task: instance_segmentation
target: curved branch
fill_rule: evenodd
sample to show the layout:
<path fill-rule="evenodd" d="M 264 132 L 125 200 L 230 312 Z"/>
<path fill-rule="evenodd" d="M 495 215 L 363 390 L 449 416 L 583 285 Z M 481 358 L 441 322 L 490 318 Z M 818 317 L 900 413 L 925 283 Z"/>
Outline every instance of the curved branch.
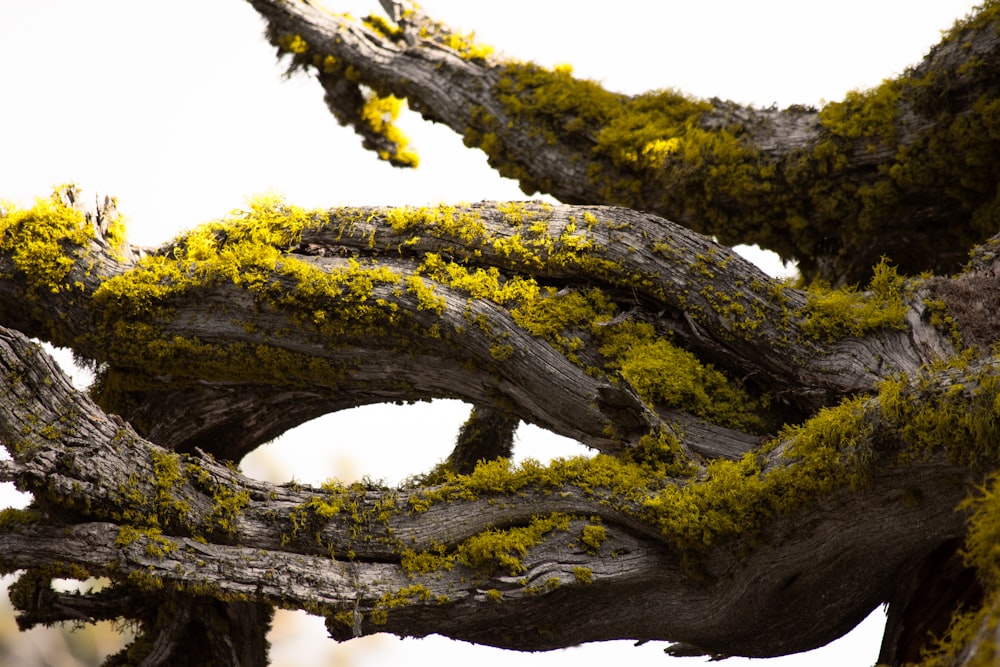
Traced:
<path fill-rule="evenodd" d="M 31 266 L 12 266 L 26 276 L 27 291 L 9 282 L 2 306 L 10 322 L 108 365 L 100 383 L 102 402 L 161 444 L 187 452 L 199 447 L 233 460 L 289 427 L 329 411 L 375 402 L 452 397 L 475 403 L 496 403 L 507 412 L 599 449 L 613 451 L 659 429 L 672 430 L 693 451 L 714 452 L 713 440 L 735 440 L 737 455 L 754 444 L 743 415 L 755 409 L 731 392 L 768 390 L 787 422 L 858 391 L 871 391 L 881 380 L 951 353 L 949 334 L 932 326 L 919 282 L 908 284 L 886 269 L 871 293 L 804 293 L 772 280 L 727 249 L 657 217 L 616 208 L 491 203 L 431 209 L 350 208 L 308 212 L 272 202 L 259 203 L 241 217 L 203 227 L 141 261 L 118 261 L 114 252 L 84 237 L 65 280 L 75 288 L 36 291 Z M 724 370 L 732 383 L 706 402 L 657 384 L 685 371 L 654 366 L 671 355 L 694 374 L 716 373 L 705 364 Z M 59 328 L 34 321 L 44 311 Z M 676 351 L 680 345 L 703 361 Z M 731 400 L 733 414 L 719 412 Z"/>
<path fill-rule="evenodd" d="M 1000 366 L 996 359 L 887 384 L 876 398 L 851 401 L 816 418 L 742 461 L 711 464 L 697 479 L 673 479 L 609 456 L 513 471 L 500 463 L 481 467 L 471 475 L 446 477 L 438 486 L 401 489 L 275 486 L 249 479 L 211 459 L 183 457 L 147 443 L 72 388 L 50 359 L 20 335 L 6 332 L 0 350 L 5 401 L 0 404 L 0 436 L 26 470 L 18 475 L 19 487 L 35 492 L 47 514 L 9 515 L 1 540 L 4 569 L 70 564 L 153 590 L 170 585 L 188 593 L 306 608 L 325 615 L 335 638 L 386 630 L 415 637 L 431 632 L 512 648 L 544 649 L 610 638 L 673 639 L 714 654 L 776 655 L 818 646 L 845 631 L 886 596 L 894 578 L 942 542 L 963 534 L 964 518 L 952 510 L 997 454 L 997 426 L 981 419 L 991 414 L 1000 384 Z M 959 421 L 936 432 L 913 427 L 935 415 Z M 951 436 L 961 424 L 978 424 L 960 446 Z M 567 605 L 593 612 L 564 624 Z M 88 519 L 61 523 L 74 514 Z"/>
<path fill-rule="evenodd" d="M 809 108 L 757 109 L 715 99 L 694 100 L 673 92 L 654 92 L 633 97 L 607 92 L 593 82 L 574 79 L 569 72 L 501 60 L 473 42 L 408 7 L 396 12 L 398 26 L 374 17 L 360 21 L 325 11 L 306 1 L 249 0 L 267 21 L 270 40 L 293 59 L 292 66 L 313 69 L 331 100 L 345 81 L 404 99 L 427 119 L 443 123 L 483 150 L 501 174 L 519 179 L 524 192 L 545 191 L 568 203 L 621 205 L 655 213 L 730 243 L 757 243 L 795 260 L 807 278 L 822 277 L 835 284 L 863 281 L 882 255 L 889 257 L 911 275 L 926 270 L 950 274 L 962 264 L 967 248 L 994 232 L 998 166 L 995 112 L 1000 41 L 994 4 L 954 27 L 917 67 L 871 91 L 851 94 L 819 111 Z"/>

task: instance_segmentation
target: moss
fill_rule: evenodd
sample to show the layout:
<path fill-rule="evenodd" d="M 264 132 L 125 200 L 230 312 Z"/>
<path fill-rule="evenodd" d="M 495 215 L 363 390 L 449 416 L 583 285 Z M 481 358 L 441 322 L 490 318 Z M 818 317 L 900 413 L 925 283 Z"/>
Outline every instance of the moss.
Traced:
<path fill-rule="evenodd" d="M 527 526 L 507 529 L 487 531 L 466 539 L 456 548 L 460 562 L 474 568 L 491 572 L 498 568 L 515 575 L 523 573 L 526 569 L 521 560 L 529 548 L 542 542 L 546 535 L 553 530 L 568 531 L 571 516 L 563 514 L 554 514 L 544 517 L 534 517 Z"/>
<path fill-rule="evenodd" d="M 883 85 L 864 91 L 849 91 L 843 101 L 828 103 L 819 114 L 820 123 L 833 135 L 846 138 L 869 138 L 868 150 L 873 153 L 880 143 L 895 144 L 897 136 L 897 111 L 903 84 L 893 81 L 886 81 Z"/>
<path fill-rule="evenodd" d="M 383 138 L 384 142 L 377 152 L 380 159 L 388 161 L 395 166 L 404 167 L 417 167 L 419 162 L 417 154 L 408 148 L 409 141 L 395 124 L 404 101 L 391 95 L 381 96 L 372 92 L 366 98 L 359 112 L 360 119 L 374 135 Z"/>
<path fill-rule="evenodd" d="M 94 227 L 86 218 L 81 210 L 67 204 L 80 196 L 75 186 L 67 185 L 56 189 L 50 197 L 37 199 L 33 208 L 22 210 L 8 202 L 0 202 L 0 254 L 9 257 L 13 271 L 0 277 L 9 280 L 15 280 L 27 286 L 26 297 L 29 302 L 39 302 L 47 295 L 62 295 L 72 302 L 74 293 L 82 293 L 84 286 L 79 280 L 71 280 L 70 275 L 74 268 L 81 272 L 89 270 L 83 263 L 95 235 Z M 58 325 L 40 313 L 39 318 L 45 329 L 43 335 L 58 344 L 68 344 L 58 333 Z"/>
<path fill-rule="evenodd" d="M 512 310 L 511 314 L 518 326 L 534 336 L 545 339 L 574 363 L 583 364 L 577 353 L 584 348 L 591 329 L 596 323 L 610 320 L 616 312 L 616 307 L 601 290 L 593 289 L 585 291 L 558 291 L 553 288 L 547 288 L 534 299 L 528 300 Z"/>
<path fill-rule="evenodd" d="M 960 608 L 953 614 L 947 631 L 935 643 L 923 650 L 920 667 L 944 667 L 955 664 L 958 656 L 966 654 L 961 663 L 981 667 L 995 664 L 998 652 L 995 637 L 1000 618 L 995 611 L 1000 590 L 1000 499 L 998 495 L 998 474 L 993 472 L 977 493 L 962 504 L 961 509 L 968 513 L 968 527 L 963 554 L 966 564 L 974 568 L 986 592 L 983 603 L 979 609 Z M 967 655 L 970 646 L 974 649 Z"/>
<path fill-rule="evenodd" d="M 401 608 L 418 601 L 422 602 L 430 600 L 432 596 L 432 591 L 424 585 L 415 584 L 410 586 L 402 588 L 394 593 L 385 593 L 377 600 L 370 615 L 371 621 L 376 624 L 385 624 L 388 619 L 388 614 L 390 610 Z"/>
<path fill-rule="evenodd" d="M 697 481 L 683 485 L 667 484 L 646 502 L 647 520 L 656 525 L 683 551 L 694 551 L 737 536 L 750 540 L 774 517 L 800 511 L 824 495 L 846 488 L 863 488 L 869 481 L 874 460 L 867 440 L 873 429 L 865 415 L 866 398 L 855 398 L 832 408 L 824 409 L 802 425 L 785 427 L 773 442 L 792 442 L 783 453 L 780 461 L 765 468 L 762 450 L 751 451 L 738 461 L 717 460 L 710 463 Z"/>
<path fill-rule="evenodd" d="M 499 603 L 503 600 L 503 596 L 502 592 L 497 589 L 487 589 L 485 593 L 486 598 L 492 602 Z"/>
<path fill-rule="evenodd" d="M 211 532 L 234 537 L 238 529 L 237 521 L 242 511 L 250 501 L 250 493 L 248 489 L 242 488 L 236 489 L 221 485 L 214 485 L 212 496 L 213 503 L 210 515 L 208 519 L 212 528 Z"/>
<path fill-rule="evenodd" d="M 1000 524 L 1000 475 L 993 472 L 975 496 L 970 497 L 961 508 L 969 512 L 968 527 L 965 545 L 965 561 L 976 569 L 983 584 L 991 591 L 1000 591 Z"/>
<path fill-rule="evenodd" d="M 393 25 L 383 17 L 378 15 L 369 15 L 362 19 L 363 24 L 370 28 L 381 36 L 394 40 L 401 39 L 404 34 L 402 29 L 397 26 Z"/>
<path fill-rule="evenodd" d="M 34 509 L 20 509 L 9 507 L 0 510 L 0 533 L 6 533 L 11 532 L 18 527 L 44 523 L 47 519 L 46 514 Z"/>
<path fill-rule="evenodd" d="M 242 287 L 262 307 L 279 310 L 313 333 L 317 342 L 331 348 L 352 337 L 388 339 L 404 325 L 399 319 L 402 276 L 382 266 L 349 259 L 325 269 L 287 254 L 300 241 L 303 230 L 324 224 L 326 215 L 285 205 L 280 199 L 271 197 L 252 200 L 249 209 L 220 222 L 205 225 L 177 240 L 170 252 L 145 258 L 135 269 L 104 282 L 93 296 L 96 326 L 83 343 L 89 349 L 100 350 L 108 361 L 128 366 L 130 358 L 144 358 L 149 375 L 169 374 L 178 385 L 188 378 L 226 377 L 227 381 L 284 378 L 291 383 L 337 382 L 344 369 L 326 361 L 260 344 L 234 343 L 223 345 L 165 334 L 161 328 L 173 317 L 173 300 L 192 293 L 199 294 L 222 282 Z M 420 306 L 439 313 L 444 303 L 426 286 L 413 279 L 405 286 Z M 114 373 L 107 391 L 142 390 L 142 386 L 120 386 L 125 375 Z M 414 322 L 413 331 L 419 337 L 431 330 Z M 128 382 L 142 381 L 133 375 Z"/>
<path fill-rule="evenodd" d="M 446 205 L 434 207 L 401 207 L 389 209 L 385 214 L 386 222 L 397 232 L 430 232 L 434 237 L 455 238 L 471 244 L 487 237 L 485 224 L 477 214 L 468 210 Z"/>
<path fill-rule="evenodd" d="M 899 455 L 903 461 L 944 450 L 953 463 L 972 466 L 992 463 L 1000 454 L 1000 372 L 989 365 L 972 364 L 974 350 L 969 350 L 961 356 L 929 367 L 913 378 L 904 376 L 883 382 L 879 389 L 880 410 L 884 419 L 898 429 L 904 446 Z"/>
<path fill-rule="evenodd" d="M 591 584 L 593 579 L 593 574 L 591 568 L 577 566 L 573 568 L 574 576 L 577 582 L 583 584 Z"/>
<path fill-rule="evenodd" d="M 490 46 L 477 41 L 474 33 L 467 34 L 455 32 L 443 24 L 429 19 L 422 15 L 419 22 L 418 33 L 421 39 L 431 40 L 456 52 L 465 60 L 487 60 L 493 53 L 494 49 Z"/>
<path fill-rule="evenodd" d="M 605 367 L 617 373 L 632 386 L 641 397 L 650 404 L 683 410 L 717 424 L 751 432 L 762 432 L 765 425 L 760 415 L 766 407 L 712 366 L 703 364 L 694 354 L 675 346 L 666 338 L 658 335 L 650 323 L 625 321 L 597 329 L 600 352 L 605 358 Z"/>
<path fill-rule="evenodd" d="M 127 525 L 119 526 L 119 531 L 114 545 L 120 547 L 127 547 L 137 542 L 145 542 L 145 555 L 161 559 L 170 553 L 176 551 L 177 547 L 176 542 L 164 537 L 158 528 L 152 527 L 139 528 Z"/>
<path fill-rule="evenodd" d="M 602 500 L 661 529 L 682 553 L 692 553 L 726 539 L 751 538 L 777 515 L 788 515 L 839 489 L 868 485 L 874 458 L 867 443 L 872 429 L 865 415 L 866 399 L 859 398 L 822 411 L 802 426 L 786 428 L 777 439 L 793 441 L 776 464 L 764 468 L 763 452 L 751 452 L 739 461 L 714 461 L 697 480 L 685 483 L 615 457 L 599 455 L 590 459 L 555 460 L 548 467 L 529 461 L 516 468 L 502 460 L 479 465 L 471 476 L 445 475 L 445 481 L 436 488 L 413 493 L 411 504 L 417 511 L 434 502 L 469 500 L 485 495 L 518 493 L 528 488 L 566 491 L 569 487 Z M 521 548 L 538 533 L 511 533 L 500 531 L 479 536 L 460 550 L 468 564 L 491 563 L 516 575 L 521 567 Z M 441 559 L 421 561 L 421 571 L 442 567 L 444 559 L 457 557 L 434 553 Z"/>
<path fill-rule="evenodd" d="M 943 636 L 921 651 L 921 661 L 918 667 L 948 667 L 959 664 L 969 667 L 989 667 L 996 664 L 997 652 L 995 633 L 1000 621 L 997 617 L 985 609 L 960 611 L 952 616 L 948 627 Z M 985 636 L 983 641 L 973 642 L 978 636 Z M 966 652 L 970 645 L 974 646 L 973 652 L 966 654 Z M 961 663 L 957 662 L 961 655 Z"/>
<path fill-rule="evenodd" d="M 961 331 L 957 321 L 952 315 L 948 306 L 943 300 L 937 299 L 924 299 L 923 303 L 930 315 L 930 324 L 935 328 L 945 333 L 950 337 L 953 347 L 957 350 L 962 350 L 965 346 Z"/>
<path fill-rule="evenodd" d="M 299 34 L 282 34 L 277 40 L 281 49 L 290 53 L 298 55 L 304 54 L 308 51 L 309 47 L 308 43 Z"/>
<path fill-rule="evenodd" d="M 538 585 L 526 585 L 524 588 L 524 593 L 530 596 L 541 595 L 554 591 L 562 585 L 562 581 L 557 577 L 550 577 L 540 584 Z"/>
<path fill-rule="evenodd" d="M 880 329 L 906 330 L 907 326 L 905 318 L 908 307 L 905 302 L 906 292 L 906 282 L 884 258 L 874 269 L 873 276 L 866 292 L 862 293 L 850 288 L 832 290 L 819 285 L 810 288 L 801 324 L 802 332 L 816 339 L 832 341 L 849 336 L 860 337 Z"/>
<path fill-rule="evenodd" d="M 604 526 L 600 525 L 588 525 L 583 528 L 580 540 L 588 549 L 591 553 L 596 553 L 604 542 L 607 536 Z"/>
<path fill-rule="evenodd" d="M 323 494 L 313 496 L 290 511 L 288 516 L 292 526 L 292 536 L 297 535 L 308 527 L 315 531 L 315 540 L 320 541 L 320 529 L 346 509 L 352 501 L 349 490 L 338 482 L 328 481 L 322 485 Z"/>

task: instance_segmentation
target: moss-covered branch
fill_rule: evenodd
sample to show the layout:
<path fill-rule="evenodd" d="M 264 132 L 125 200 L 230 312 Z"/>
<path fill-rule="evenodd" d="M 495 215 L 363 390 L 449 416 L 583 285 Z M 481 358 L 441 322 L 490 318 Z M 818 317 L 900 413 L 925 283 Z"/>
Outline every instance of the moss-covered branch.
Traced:
<path fill-rule="evenodd" d="M 667 89 L 631 97 L 607 91 L 594 82 L 574 78 L 569 68 L 549 69 L 505 59 L 406 6 L 397 11 L 396 23 L 377 17 L 360 20 L 323 11 L 310 2 L 250 1 L 267 20 L 269 38 L 293 64 L 316 74 L 339 121 L 353 125 L 383 158 L 406 164 L 416 163 L 381 144 L 403 145 L 389 125 L 371 125 L 364 108 L 404 97 L 412 108 L 462 135 L 467 145 L 480 148 L 501 174 L 518 179 L 525 192 L 547 191 L 566 203 L 620 205 L 656 213 L 728 243 L 757 243 L 798 261 L 804 275 L 837 284 L 864 282 L 880 256 L 886 256 L 908 273 L 953 271 L 961 265 L 968 247 L 997 231 L 998 81 L 1000 42 L 997 38 L 998 5 L 990 0 L 970 18 L 957 24 L 918 66 L 870 91 L 856 91 L 822 108 L 756 109 L 714 99 L 701 101 Z M 342 112 L 344 87 L 372 91 L 352 99 L 353 116 Z M 381 142 L 369 138 L 383 127 Z"/>
<path fill-rule="evenodd" d="M 718 461 L 698 469 L 680 470 L 659 444 L 647 440 L 627 454 L 513 467 L 503 461 L 481 465 L 470 475 L 439 474 L 432 484 L 393 489 L 329 484 L 320 489 L 259 483 L 209 459 L 169 453 L 144 440 L 72 388 L 51 360 L 22 336 L 8 330 L 1 339 L 0 437 L 19 464 L 13 475 L 21 488 L 37 495 L 34 511 L 4 513 L 1 539 L 4 569 L 31 568 L 25 587 L 54 576 L 102 575 L 155 596 L 170 591 L 226 602 L 287 605 L 327 616 L 332 635 L 343 639 L 380 630 L 412 635 L 436 632 L 474 641 L 525 649 L 552 648 L 598 638 L 675 639 L 717 654 L 774 655 L 819 645 L 845 631 L 885 595 L 887 583 L 933 540 L 956 538 L 963 530 L 962 516 L 952 510 L 998 454 L 1000 431 L 995 415 L 1000 378 L 995 359 L 983 361 L 968 353 L 963 363 L 939 366 L 883 384 L 874 398 L 849 400 L 781 433 L 767 445 L 735 461 Z M 572 624 L 558 624 L 567 603 L 602 611 Z M 38 595 L 25 595 L 36 618 L 46 617 Z M 780 637 L 753 623 L 786 627 Z"/>
<path fill-rule="evenodd" d="M 224 220 L 200 226 L 159 249 L 137 250 L 106 242 L 69 188 L 27 210 L 3 209 L 1 313 L 28 333 L 70 346 L 99 369 L 91 398 L 73 390 L 51 360 L 16 331 L 4 331 L 0 439 L 15 458 L 1 473 L 37 498 L 32 511 L 3 515 L 5 568 L 32 565 L 24 590 L 57 576 L 110 575 L 119 589 L 171 595 L 191 615 L 236 613 L 248 623 L 276 603 L 324 614 L 336 638 L 384 630 L 410 635 L 437 632 L 485 643 L 535 650 L 606 638 L 675 639 L 713 653 L 773 656 L 832 640 L 885 596 L 898 575 L 937 544 L 962 535 L 962 516 L 951 510 L 997 457 L 995 360 L 989 354 L 991 316 L 970 305 L 969 291 L 996 284 L 994 241 L 979 248 L 967 273 L 958 278 L 906 279 L 882 262 L 865 290 L 795 289 L 770 279 L 720 245 L 654 216 L 617 208 L 488 202 L 458 207 L 302 209 L 265 197 Z M 495 406 L 507 428 L 516 419 L 530 420 L 606 452 L 593 458 L 511 466 L 506 459 L 434 471 L 401 489 L 327 484 L 319 489 L 258 483 L 199 451 L 234 461 L 268 438 L 310 417 L 357 404 L 442 396 Z M 196 627 L 143 610 L 131 609 L 152 645 Z M 24 594 L 26 621 L 76 613 L 57 597 Z M 554 627 L 566 599 L 603 613 L 569 628 Z M 84 556 L 47 557 L 60 530 L 91 545 Z M 747 618 L 782 619 L 788 633 L 748 632 Z M 753 584 L 755 607 L 726 596 Z M 496 634 L 523 621 L 546 633 Z M 822 586 L 837 590 L 835 605 L 813 595 Z M 270 584 L 247 594 L 258 574 Z M 719 622 L 703 626 L 710 606 Z"/>
<path fill-rule="evenodd" d="M 927 285 L 903 278 L 883 262 L 866 291 L 802 290 L 774 281 L 727 249 L 657 217 L 617 208 L 552 206 L 528 202 L 428 208 L 349 208 L 307 211 L 273 199 L 259 199 L 229 219 L 204 225 L 137 260 L 119 260 L 115 251 L 76 237 L 85 217 L 75 208 L 49 199 L 26 211 L 11 208 L 2 220 L 8 228 L 0 256 L 11 278 L 0 301 L 5 320 L 94 361 L 100 370 L 96 391 L 103 407 L 122 415 L 160 445 L 187 452 L 198 448 L 235 461 L 252 447 L 320 414 L 367 403 L 451 397 L 496 407 L 604 451 L 614 451 L 666 430 L 688 451 L 736 456 L 754 445 L 754 437 L 858 391 L 870 391 L 881 379 L 952 353 L 952 332 L 927 315 Z M 30 234 L 42 235 L 59 254 L 52 255 L 69 278 L 51 279 L 48 268 L 16 259 Z"/>

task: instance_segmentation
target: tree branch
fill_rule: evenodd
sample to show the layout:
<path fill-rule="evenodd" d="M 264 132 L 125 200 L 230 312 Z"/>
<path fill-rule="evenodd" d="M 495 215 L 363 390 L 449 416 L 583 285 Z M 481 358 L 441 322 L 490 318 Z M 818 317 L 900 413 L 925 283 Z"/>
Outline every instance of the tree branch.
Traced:
<path fill-rule="evenodd" d="M 339 121 L 353 125 L 384 158 L 400 161 L 370 137 L 371 125 L 343 114 L 342 86 L 367 86 L 378 96 L 405 98 L 413 110 L 460 133 L 468 145 L 481 148 L 499 173 L 518 179 L 524 192 L 547 191 L 565 203 L 620 205 L 656 213 L 728 243 L 757 243 L 797 262 L 807 278 L 822 277 L 835 284 L 863 282 L 881 256 L 888 256 L 906 272 L 952 273 L 960 266 L 969 247 L 997 230 L 990 220 L 996 204 L 997 141 L 992 131 L 1000 50 L 995 6 L 990 5 L 949 32 L 918 66 L 870 91 L 854 93 L 819 110 L 797 106 L 782 110 L 745 107 L 717 99 L 695 100 L 673 92 L 655 92 L 632 97 L 606 91 L 593 82 L 574 79 L 567 69 L 549 70 L 499 58 L 470 39 L 407 7 L 394 25 L 378 17 L 360 21 L 326 11 L 307 1 L 250 0 L 268 23 L 268 38 L 299 67 L 315 72 Z M 360 96 L 346 105 L 365 109 Z"/>
<path fill-rule="evenodd" d="M 854 400 L 824 413 L 741 462 L 715 462 L 695 478 L 668 478 L 612 456 L 513 470 L 503 463 L 481 466 L 472 475 L 445 477 L 437 486 L 398 489 L 276 486 L 249 479 L 211 459 L 183 457 L 144 441 L 73 389 L 45 354 L 16 333 L 6 332 L 0 350 L 6 400 L 0 406 L 0 437 L 27 471 L 18 476 L 18 487 L 34 492 L 49 518 L 10 516 L 0 542 L 4 570 L 72 565 L 153 591 L 175 586 L 185 593 L 310 609 L 325 616 L 335 638 L 383 630 L 416 637 L 431 631 L 478 642 L 524 649 L 545 649 L 610 638 L 674 639 L 715 654 L 776 655 L 817 646 L 847 630 L 884 597 L 894 577 L 945 539 L 963 534 L 963 517 L 952 509 L 981 475 L 981 462 L 993 460 L 998 437 L 995 426 L 969 430 L 971 440 L 959 446 L 951 436 L 957 426 L 945 427 L 938 440 L 911 441 L 914 423 L 940 413 L 973 425 L 992 410 L 1000 379 L 997 360 L 931 373 L 885 386 L 877 398 Z M 566 608 L 592 611 L 565 624 Z M 58 437 L 41 424 L 60 424 Z"/>

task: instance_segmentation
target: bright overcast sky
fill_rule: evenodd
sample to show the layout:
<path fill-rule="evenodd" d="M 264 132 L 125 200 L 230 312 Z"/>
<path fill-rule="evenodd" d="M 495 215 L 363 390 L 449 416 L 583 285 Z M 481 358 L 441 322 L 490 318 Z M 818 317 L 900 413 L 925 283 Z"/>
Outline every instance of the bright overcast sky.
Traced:
<path fill-rule="evenodd" d="M 88 195 L 117 195 L 134 243 L 160 244 L 184 229 L 227 214 L 253 194 L 274 190 L 298 205 L 405 204 L 525 198 L 514 183 L 491 172 L 482 153 L 467 149 L 453 133 L 411 117 L 403 123 L 422 159 L 418 171 L 395 170 L 362 149 L 354 133 L 338 126 L 324 107 L 320 86 L 302 75 L 284 81 L 255 12 L 241 0 L 1 0 L 0 11 L 0 197 L 27 205 L 59 183 L 78 182 Z M 758 105 L 816 104 L 841 98 L 847 90 L 873 86 L 919 60 L 949 26 L 972 7 L 971 0 L 842 0 L 836 3 L 799 0 L 614 0 L 508 0 L 488 3 L 465 0 L 424 0 L 421 4 L 430 15 L 468 31 L 513 57 L 546 65 L 569 62 L 577 73 L 625 93 L 668 87 L 702 97 L 715 96 Z M 315 422 L 283 437 L 246 467 L 249 474 L 310 482 L 367 475 L 395 482 L 444 458 L 467 409 L 454 402 L 405 409 L 365 408 Z M 633 665 L 700 664 L 701 660 L 666 660 L 657 644 L 634 649 L 630 643 L 592 645 L 560 652 L 521 655 L 433 639 L 401 642 L 376 636 L 335 649 L 316 621 L 307 634 L 282 621 L 275 634 L 275 666 L 320 664 L 337 658 L 358 666 L 433 659 L 437 665 L 530 663 L 534 665 L 570 665 L 582 660 L 627 660 Z M 853 635 L 818 653 L 752 663 L 770 667 L 874 664 L 884 616 L 877 612 Z M 517 455 L 541 458 L 575 451 L 571 444 L 522 429 Z M 361 15 L 380 9 L 376 0 L 325 1 L 331 9 Z M 300 642 L 277 643 L 281 635 L 318 640 L 303 658 Z"/>

